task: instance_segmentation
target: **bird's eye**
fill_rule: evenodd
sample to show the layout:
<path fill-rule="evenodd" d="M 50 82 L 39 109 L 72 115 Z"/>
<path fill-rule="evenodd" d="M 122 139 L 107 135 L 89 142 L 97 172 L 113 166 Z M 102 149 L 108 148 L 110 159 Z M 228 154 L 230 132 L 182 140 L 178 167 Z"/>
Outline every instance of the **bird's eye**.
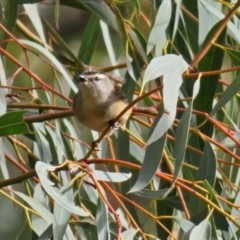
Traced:
<path fill-rule="evenodd" d="M 95 80 L 98 81 L 101 79 L 99 77 L 95 77 Z"/>

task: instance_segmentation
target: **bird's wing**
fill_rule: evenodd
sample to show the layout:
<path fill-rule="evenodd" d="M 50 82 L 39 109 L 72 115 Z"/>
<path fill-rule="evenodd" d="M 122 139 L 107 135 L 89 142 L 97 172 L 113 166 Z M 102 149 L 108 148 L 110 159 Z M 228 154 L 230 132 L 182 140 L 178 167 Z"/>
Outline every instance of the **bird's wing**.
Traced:
<path fill-rule="evenodd" d="M 125 95 L 121 90 L 122 89 L 116 88 L 115 87 L 114 94 L 116 95 L 120 98 L 119 99 L 123 100 L 125 103 L 129 103 L 128 100 Z"/>

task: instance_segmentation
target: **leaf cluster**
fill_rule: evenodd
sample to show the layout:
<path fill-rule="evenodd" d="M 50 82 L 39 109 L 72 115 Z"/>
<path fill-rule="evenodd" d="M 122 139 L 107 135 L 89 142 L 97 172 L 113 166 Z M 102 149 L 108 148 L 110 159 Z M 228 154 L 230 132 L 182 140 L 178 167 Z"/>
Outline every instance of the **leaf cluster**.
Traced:
<path fill-rule="evenodd" d="M 9 239 L 129 239 L 190 239 L 239 239 L 239 178 L 239 158 L 240 135 L 238 115 L 240 78 L 239 72 L 240 58 L 239 51 L 240 37 L 238 8 L 240 3 L 193 0 L 173 1 L 169 0 L 157 1 L 130 0 L 126 1 L 92 0 L 58 0 L 54 1 L 24 0 L 3 0 L 0 5 L 0 163 L 1 170 L 0 195 L 3 206 L 0 213 L 10 215 L 17 206 L 18 211 L 14 213 L 15 221 L 10 229 L 0 222 L 0 238 L 7 235 Z M 115 131 L 112 136 L 106 136 L 110 126 L 100 135 L 88 129 L 76 120 L 72 111 L 72 99 L 77 90 L 76 76 L 87 68 L 105 72 L 126 95 L 130 104 L 114 121 L 132 106 L 133 110 L 125 131 Z M 73 10 L 86 18 L 81 30 L 81 39 L 72 33 L 78 44 L 72 44 L 61 32 L 61 22 L 69 23 L 66 15 L 71 16 Z M 53 25 L 41 10 L 42 5 L 53 10 Z M 94 152 L 92 141 L 101 145 L 101 152 Z M 20 233 L 13 233 L 12 229 L 21 229 Z"/>

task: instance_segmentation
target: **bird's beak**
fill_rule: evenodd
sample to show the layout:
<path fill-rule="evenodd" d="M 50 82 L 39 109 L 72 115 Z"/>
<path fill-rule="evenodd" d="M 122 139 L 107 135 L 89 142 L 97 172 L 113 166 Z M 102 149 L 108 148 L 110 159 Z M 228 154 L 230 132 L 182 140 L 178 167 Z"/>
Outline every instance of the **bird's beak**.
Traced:
<path fill-rule="evenodd" d="M 79 81 L 82 82 L 86 82 L 87 81 L 88 82 L 89 81 L 84 75 L 80 75 L 79 77 Z"/>

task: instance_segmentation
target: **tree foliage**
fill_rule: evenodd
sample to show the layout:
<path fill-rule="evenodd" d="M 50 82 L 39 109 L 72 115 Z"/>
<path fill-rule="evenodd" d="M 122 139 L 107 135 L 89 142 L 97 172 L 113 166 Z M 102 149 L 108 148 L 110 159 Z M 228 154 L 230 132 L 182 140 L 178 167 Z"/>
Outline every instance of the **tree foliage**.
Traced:
<path fill-rule="evenodd" d="M 2 0 L 0 6 L 0 135 L 1 199 L 0 216 L 11 219 L 11 225 L 7 226 L 5 220 L 0 223 L 0 238 L 19 239 L 129 239 L 239 239 L 239 180 L 239 158 L 240 135 L 238 115 L 240 78 L 239 73 L 240 57 L 238 49 L 240 42 L 239 15 L 239 1 L 167 0 L 137 0 L 119 1 L 97 0 L 58 0 L 54 1 L 24 0 Z M 126 131 L 116 131 L 110 136 L 106 136 L 110 126 L 100 135 L 88 129 L 77 121 L 72 112 L 72 99 L 77 90 L 77 77 L 84 69 L 94 69 L 106 72 L 125 93 L 130 102 L 129 107 L 133 107 L 133 113 L 128 122 Z M 68 24 L 73 9 L 85 18 L 78 22 L 81 38 L 73 32 L 74 44 L 61 33 L 61 23 Z M 50 18 L 44 15 L 43 6 L 54 9 L 54 16 Z M 91 144 L 93 140 L 101 146 L 101 152 L 95 152 Z M 54 18 L 54 25 L 48 21 Z M 65 15 L 60 11 L 65 8 Z"/>

